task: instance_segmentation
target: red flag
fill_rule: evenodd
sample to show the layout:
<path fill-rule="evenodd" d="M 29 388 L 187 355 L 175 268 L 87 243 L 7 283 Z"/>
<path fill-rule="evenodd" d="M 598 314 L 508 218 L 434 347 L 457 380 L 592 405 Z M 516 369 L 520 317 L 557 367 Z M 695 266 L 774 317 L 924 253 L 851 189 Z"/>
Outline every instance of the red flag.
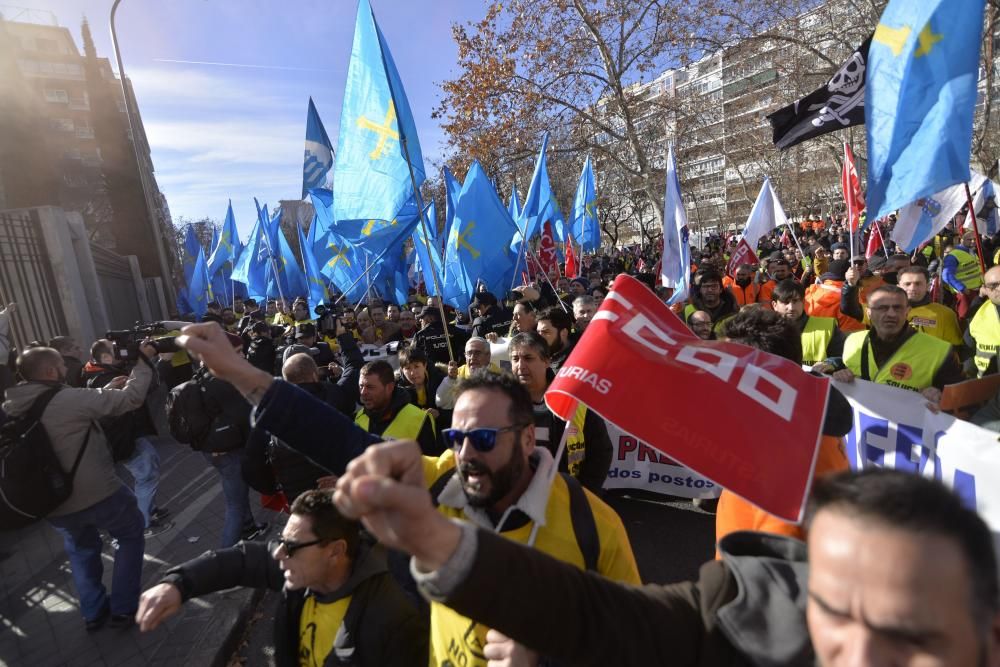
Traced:
<path fill-rule="evenodd" d="M 879 221 L 874 221 L 869 234 L 865 255 L 866 259 L 869 259 L 876 254 L 883 247 L 883 241 Z"/>
<path fill-rule="evenodd" d="M 573 245 L 573 239 L 571 235 L 567 235 L 567 239 L 565 255 L 566 255 L 564 275 L 568 278 L 574 278 L 578 277 L 578 267 Z"/>
<path fill-rule="evenodd" d="M 757 265 L 760 261 L 755 252 L 745 240 L 741 239 L 732 254 L 726 270 L 729 275 L 735 277 L 736 269 L 743 264 L 748 264 Z"/>
<path fill-rule="evenodd" d="M 842 188 L 844 195 L 851 233 L 857 233 L 861 214 L 865 206 L 864 198 L 861 191 L 860 184 L 852 153 L 848 144 L 844 143 L 844 161 L 842 173 Z"/>
<path fill-rule="evenodd" d="M 825 413 L 830 380 L 805 373 L 797 363 L 737 344 L 699 339 L 646 286 L 626 275 L 620 275 L 544 397 L 549 408 L 564 419 L 569 419 L 578 401 L 617 427 L 783 520 L 799 522 L 811 483 Z M 726 406 L 726 419 L 718 419 L 719 405 Z M 655 385 L 665 391 L 642 391 Z"/>
<path fill-rule="evenodd" d="M 542 270 L 547 273 L 554 268 L 558 271 L 558 261 L 551 222 L 545 221 L 543 228 L 543 232 L 541 235 L 538 255 L 538 259 Z"/>

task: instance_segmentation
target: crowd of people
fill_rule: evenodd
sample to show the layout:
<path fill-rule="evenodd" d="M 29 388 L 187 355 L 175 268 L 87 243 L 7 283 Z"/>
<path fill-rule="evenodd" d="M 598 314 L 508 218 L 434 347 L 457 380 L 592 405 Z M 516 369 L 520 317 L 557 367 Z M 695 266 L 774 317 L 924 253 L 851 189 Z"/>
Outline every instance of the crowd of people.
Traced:
<path fill-rule="evenodd" d="M 614 453 L 604 419 L 583 405 L 566 421 L 548 409 L 543 397 L 620 273 L 632 273 L 668 302 L 674 290 L 658 286 L 654 245 L 586 257 L 581 277 L 567 278 L 554 269 L 503 295 L 479 291 L 468 310 L 456 310 L 414 288 L 405 304 L 370 297 L 364 304 L 329 303 L 311 311 L 305 298 L 213 303 L 200 323 L 165 322 L 162 329 L 181 346 L 169 352 L 148 339 L 125 364 L 114 340 L 94 340 L 88 356 L 68 337 L 30 345 L 16 356 L 2 407 L 8 418 L 24 414 L 47 388 L 60 387 L 41 418 L 59 461 L 68 469 L 82 452 L 71 497 L 46 519 L 63 537 L 87 630 L 133 625 L 151 632 L 191 598 L 239 585 L 283 591 L 274 629 L 275 659 L 279 665 L 806 664 L 996 664 L 1000 657 L 997 570 L 990 529 L 939 483 L 892 471 L 850 472 L 842 440 L 854 424 L 850 404 L 835 387 L 860 379 L 920 392 L 933 410 L 947 384 L 996 373 L 1000 336 L 1000 269 L 989 239 L 962 230 L 960 218 L 913 255 L 899 252 L 889 242 L 867 259 L 841 222 L 778 230 L 759 243 L 759 264 L 729 265 L 736 241 L 712 235 L 692 254 L 689 298 L 670 306 L 699 339 L 739 342 L 832 376 L 808 518 L 803 526 L 782 521 L 724 490 L 715 510 L 718 551 L 695 582 L 644 586 L 623 522 L 601 496 Z M 171 529 L 169 510 L 155 503 L 159 472 L 154 436 L 161 420 L 218 472 L 226 509 L 219 547 L 188 563 L 171 564 L 160 582 L 139 596 L 144 538 Z M 251 487 L 289 515 L 286 523 L 273 528 L 253 517 Z M 114 580 L 109 594 L 101 582 L 102 529 L 116 540 Z M 973 420 L 1000 429 L 1000 402 L 994 400 Z M 166 406 L 152 399 L 158 384 L 170 391 Z M 0 335 L 17 311 L 0 310 Z"/>

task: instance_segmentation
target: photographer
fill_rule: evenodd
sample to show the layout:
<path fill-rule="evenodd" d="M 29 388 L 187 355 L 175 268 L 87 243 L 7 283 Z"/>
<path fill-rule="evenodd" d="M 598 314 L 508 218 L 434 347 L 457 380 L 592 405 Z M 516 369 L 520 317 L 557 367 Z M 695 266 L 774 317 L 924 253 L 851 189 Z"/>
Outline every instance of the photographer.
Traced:
<path fill-rule="evenodd" d="M 133 477 L 136 500 L 145 522 L 145 537 L 149 537 L 169 529 L 170 525 L 166 518 L 167 512 L 154 506 L 160 477 L 159 456 L 153 443 L 149 438 L 157 434 L 148 406 L 148 397 L 155 387 L 156 382 L 151 382 L 142 406 L 121 415 L 101 419 L 100 424 L 112 452 L 113 460 L 123 465 Z M 97 389 L 110 385 L 116 378 L 127 377 L 128 371 L 123 364 L 116 364 L 113 344 L 110 340 L 100 339 L 91 346 L 91 358 L 84 367 L 82 375 L 85 386 L 91 389 Z"/>
<path fill-rule="evenodd" d="M 66 365 L 60 353 L 53 348 L 39 347 L 26 350 L 17 360 L 17 370 L 24 380 L 7 391 L 3 409 L 7 414 L 15 416 L 27 413 L 38 398 L 50 388 L 59 388 L 42 415 L 41 423 L 63 470 L 70 470 L 78 455 L 82 452 L 69 499 L 53 511 L 47 519 L 63 537 L 87 630 L 96 632 L 110 619 L 113 626 L 124 627 L 131 625 L 138 606 L 144 549 L 143 518 L 133 494 L 117 477 L 114 463 L 103 433 L 92 422 L 103 417 L 120 415 L 142 406 L 153 375 L 150 359 L 158 353 L 153 346 L 144 342 L 139 348 L 140 360 L 127 378 L 117 378 L 101 389 L 65 388 Z M 118 541 L 119 547 L 114 554 L 114 587 L 109 598 L 102 581 L 102 528 Z"/>

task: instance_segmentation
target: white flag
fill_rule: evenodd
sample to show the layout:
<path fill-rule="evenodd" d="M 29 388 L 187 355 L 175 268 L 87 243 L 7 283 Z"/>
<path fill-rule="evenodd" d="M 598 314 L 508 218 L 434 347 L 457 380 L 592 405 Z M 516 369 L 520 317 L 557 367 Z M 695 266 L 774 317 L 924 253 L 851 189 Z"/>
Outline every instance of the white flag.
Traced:
<path fill-rule="evenodd" d="M 681 198 L 680 187 L 671 143 L 668 148 L 664 210 L 663 215 L 663 245 L 660 280 L 662 285 L 674 288 L 674 292 L 667 303 L 671 304 L 684 301 L 688 298 L 690 277 L 690 248 L 686 214 Z"/>
<path fill-rule="evenodd" d="M 779 201 L 771 186 L 769 179 L 766 177 L 748 218 L 742 237 L 752 249 L 756 250 L 759 239 L 773 229 L 788 223 L 787 218 Z"/>
<path fill-rule="evenodd" d="M 929 197 L 921 198 L 899 210 L 896 223 L 891 234 L 892 240 L 900 246 L 904 252 L 911 253 L 933 237 L 954 217 L 967 202 L 964 182 L 949 187 Z M 980 187 L 986 179 L 982 175 L 974 173 L 971 185 L 976 188 Z"/>

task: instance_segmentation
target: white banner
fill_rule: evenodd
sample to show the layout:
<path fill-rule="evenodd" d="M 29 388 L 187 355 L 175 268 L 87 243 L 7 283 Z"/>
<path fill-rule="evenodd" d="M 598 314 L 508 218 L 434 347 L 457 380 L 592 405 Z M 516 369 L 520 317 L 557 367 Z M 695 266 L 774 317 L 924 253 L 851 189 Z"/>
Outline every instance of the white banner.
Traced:
<path fill-rule="evenodd" d="M 614 452 L 612 462 L 604 488 L 609 489 L 629 488 L 688 498 L 717 498 L 722 490 L 718 485 L 674 461 L 661 452 L 629 435 L 605 421 Z"/>
<path fill-rule="evenodd" d="M 942 481 L 957 492 L 970 507 L 975 507 L 996 535 L 1000 530 L 1000 434 L 941 413 L 937 415 L 926 408 L 927 402 L 919 393 L 855 379 L 851 384 L 839 383 L 834 384 L 849 400 L 854 410 L 854 429 L 847 437 L 847 452 L 852 469 L 861 469 L 873 465 L 912 472 Z"/>

